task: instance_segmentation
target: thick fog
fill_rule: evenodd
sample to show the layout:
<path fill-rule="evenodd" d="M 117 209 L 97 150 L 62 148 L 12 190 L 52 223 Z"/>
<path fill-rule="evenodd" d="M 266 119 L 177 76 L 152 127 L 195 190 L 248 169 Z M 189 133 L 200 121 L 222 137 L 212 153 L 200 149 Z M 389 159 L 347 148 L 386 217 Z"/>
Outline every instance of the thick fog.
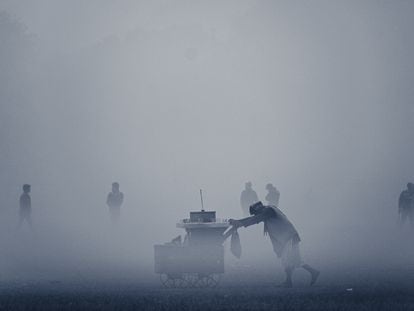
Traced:
<path fill-rule="evenodd" d="M 112 1 L 0 0 L 0 206 L 1 276 L 5 278 L 50 278 L 89 274 L 98 276 L 125 271 L 132 276 L 153 275 L 153 244 L 164 243 L 185 232 L 174 225 L 200 206 L 199 189 L 203 189 L 205 209 L 216 211 L 219 218 L 242 218 L 239 197 L 246 181 L 251 181 L 260 198 L 264 200 L 266 183 L 272 183 L 281 191 L 280 206 L 301 234 L 303 258 L 322 269 L 340 270 L 348 266 L 402 267 L 414 259 L 412 244 L 405 236 L 410 230 L 397 228 L 397 199 L 407 182 L 414 180 L 413 158 L 414 108 L 414 36 L 414 3 L 409 1 Z M 267 266 L 277 270 L 277 260 L 260 224 L 256 228 L 240 229 L 243 255 L 239 262 L 226 252 L 229 265 Z M 33 233 L 25 224 L 18 230 L 18 200 L 24 183 L 32 184 Z M 111 225 L 105 199 L 114 181 L 118 181 L 125 198 L 118 226 Z"/>

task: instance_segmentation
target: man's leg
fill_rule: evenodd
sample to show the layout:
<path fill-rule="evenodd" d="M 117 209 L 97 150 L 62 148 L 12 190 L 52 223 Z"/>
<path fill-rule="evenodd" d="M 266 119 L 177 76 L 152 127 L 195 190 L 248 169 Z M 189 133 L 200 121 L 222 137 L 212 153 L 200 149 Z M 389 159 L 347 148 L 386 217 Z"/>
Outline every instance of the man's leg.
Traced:
<path fill-rule="evenodd" d="M 282 284 L 286 287 L 290 287 L 289 288 L 293 286 L 292 280 L 292 276 L 294 269 L 293 267 L 287 267 L 286 269 L 285 267 L 286 278 L 285 282 Z"/>
<path fill-rule="evenodd" d="M 300 267 L 302 261 L 301 259 L 298 242 L 294 243 L 291 239 L 285 246 L 283 250 L 281 258 L 282 264 L 284 268 L 286 276 L 286 280 L 279 286 L 282 287 L 286 287 L 290 288 L 293 284 L 292 279 L 292 275 L 295 268 Z"/>
<path fill-rule="evenodd" d="M 411 226 L 414 226 L 414 210 L 412 207 L 409 212 L 409 219 Z"/>
<path fill-rule="evenodd" d="M 292 277 L 294 269 L 293 267 L 285 267 L 286 280 L 282 283 L 278 285 L 275 286 L 277 287 L 289 288 L 293 287 Z"/>
<path fill-rule="evenodd" d="M 111 207 L 113 208 L 110 209 L 111 219 L 113 224 L 117 224 L 120 217 L 120 208 Z"/>
<path fill-rule="evenodd" d="M 320 273 L 321 272 L 313 268 L 309 265 L 307 264 L 303 264 L 302 267 L 303 268 L 311 274 L 311 281 L 310 285 L 316 284 L 315 283 L 319 276 Z"/>
<path fill-rule="evenodd" d="M 116 221 L 115 218 L 114 208 L 112 207 L 109 208 L 109 213 L 112 224 L 115 224 Z"/>
<path fill-rule="evenodd" d="M 26 217 L 26 220 L 28 224 L 31 231 L 33 231 L 33 226 L 31 216 L 29 213 Z"/>
<path fill-rule="evenodd" d="M 400 226 L 403 226 L 406 221 L 407 217 L 407 214 L 405 210 L 402 210 L 400 213 Z"/>
<path fill-rule="evenodd" d="M 24 219 L 22 215 L 19 215 L 19 218 L 17 228 L 20 229 L 22 225 Z"/>

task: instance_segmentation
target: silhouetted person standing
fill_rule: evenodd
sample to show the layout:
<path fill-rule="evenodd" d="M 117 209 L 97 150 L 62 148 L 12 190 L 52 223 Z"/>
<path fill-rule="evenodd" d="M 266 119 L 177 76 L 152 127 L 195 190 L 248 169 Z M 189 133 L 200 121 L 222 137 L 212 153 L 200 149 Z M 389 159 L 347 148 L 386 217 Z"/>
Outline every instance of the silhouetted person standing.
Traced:
<path fill-rule="evenodd" d="M 408 218 L 412 226 L 413 224 L 414 226 L 414 184 L 412 183 L 408 183 L 407 185 L 407 189 L 403 190 L 401 193 L 399 197 L 398 204 L 400 220 L 400 224 L 403 225 L 406 221 Z"/>
<path fill-rule="evenodd" d="M 26 221 L 29 225 L 31 229 L 32 227 L 31 214 L 31 198 L 30 196 L 31 186 L 27 184 L 23 184 L 23 192 L 20 197 L 19 202 L 19 228 L 21 227 L 24 221 Z"/>
<path fill-rule="evenodd" d="M 252 184 L 251 182 L 247 182 L 246 184 L 245 182 L 245 190 L 242 191 L 240 199 L 240 202 L 242 209 L 244 215 L 249 215 L 249 207 L 253 204 L 259 201 L 258 198 L 257 194 L 252 188 Z"/>
<path fill-rule="evenodd" d="M 108 194 L 107 199 L 107 205 L 109 206 L 109 210 L 111 218 L 113 223 L 117 222 L 120 216 L 120 208 L 123 202 L 124 197 L 123 193 L 119 191 L 119 183 L 115 182 L 113 183 L 112 184 L 112 191 Z"/>
<path fill-rule="evenodd" d="M 270 205 L 278 207 L 279 205 L 280 193 L 277 189 L 277 188 L 273 186 L 274 185 L 270 183 L 266 185 L 266 189 L 268 192 L 268 193 L 265 198 L 268 203 L 268 205 Z"/>
<path fill-rule="evenodd" d="M 311 277 L 310 285 L 314 284 L 319 276 L 320 272 L 308 265 L 303 263 L 300 254 L 299 246 L 300 238 L 298 233 L 293 225 L 283 213 L 276 206 L 264 206 L 260 201 L 249 207 L 251 216 L 240 220 L 229 219 L 229 223 L 236 229 L 242 226 L 247 227 L 264 221 L 264 233 L 269 235 L 273 246 L 273 250 L 281 260 L 285 270 L 286 276 L 286 281 L 280 285 L 286 287 L 292 287 L 292 276 L 294 269 L 301 267 L 310 273 Z"/>

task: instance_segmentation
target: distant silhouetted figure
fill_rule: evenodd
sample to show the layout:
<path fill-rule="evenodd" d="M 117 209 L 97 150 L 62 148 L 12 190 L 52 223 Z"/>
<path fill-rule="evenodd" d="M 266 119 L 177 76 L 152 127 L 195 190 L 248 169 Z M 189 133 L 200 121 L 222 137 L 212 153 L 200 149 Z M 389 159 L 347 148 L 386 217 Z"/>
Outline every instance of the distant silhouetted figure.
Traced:
<path fill-rule="evenodd" d="M 230 219 L 229 223 L 236 229 L 242 226 L 246 227 L 263 222 L 265 234 L 268 234 L 272 243 L 274 251 L 281 260 L 285 270 L 286 276 L 286 281 L 280 285 L 286 287 L 292 287 L 292 275 L 295 268 L 301 267 L 310 273 L 311 277 L 310 285 L 314 284 L 319 276 L 320 272 L 308 265 L 303 263 L 300 254 L 299 246 L 300 238 L 298 233 L 293 225 L 283 213 L 276 206 L 264 206 L 261 201 L 251 205 L 249 209 L 252 216 L 239 220 Z"/>
<path fill-rule="evenodd" d="M 115 182 L 113 183 L 112 184 L 112 191 L 108 194 L 107 199 L 107 205 L 109 206 L 109 210 L 111 218 L 113 223 L 117 222 L 120 216 L 120 208 L 123 202 L 124 197 L 123 193 L 119 191 L 119 183 Z"/>
<path fill-rule="evenodd" d="M 23 184 L 23 192 L 20 197 L 19 202 L 19 225 L 18 223 L 19 228 L 21 227 L 24 221 L 26 221 L 29 225 L 31 229 L 32 227 L 31 214 L 31 198 L 30 196 L 31 186 L 27 184 Z"/>
<path fill-rule="evenodd" d="M 244 215 L 249 215 L 249 206 L 259 201 L 258 197 L 256 193 L 252 188 L 252 184 L 251 182 L 247 182 L 246 184 L 245 182 L 245 190 L 242 191 L 240 199 L 240 202 L 242 209 Z"/>
<path fill-rule="evenodd" d="M 412 226 L 413 224 L 414 226 L 414 184 L 412 183 L 408 183 L 407 185 L 407 189 L 403 190 L 401 193 L 399 197 L 398 204 L 400 220 L 400 224 L 403 225 L 406 221 L 408 218 Z"/>
<path fill-rule="evenodd" d="M 279 207 L 280 192 L 278 191 L 276 187 L 272 186 L 274 185 L 270 183 L 266 185 L 266 189 L 268 192 L 268 193 L 265 198 L 268 203 L 268 205 Z"/>

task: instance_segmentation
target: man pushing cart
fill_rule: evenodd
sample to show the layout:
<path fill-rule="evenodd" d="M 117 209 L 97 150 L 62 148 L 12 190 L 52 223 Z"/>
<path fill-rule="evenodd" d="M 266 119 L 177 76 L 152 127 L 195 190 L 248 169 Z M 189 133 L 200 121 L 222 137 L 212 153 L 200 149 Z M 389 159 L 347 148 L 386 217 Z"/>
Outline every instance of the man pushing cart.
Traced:
<path fill-rule="evenodd" d="M 320 272 L 302 261 L 299 248 L 300 237 L 297 231 L 293 225 L 283 213 L 276 206 L 264 206 L 260 201 L 250 206 L 249 212 L 253 216 L 238 220 L 230 219 L 229 222 L 232 227 L 225 235 L 230 235 L 232 231 L 236 230 L 240 227 L 246 227 L 263 222 L 264 224 L 264 233 L 269 235 L 273 246 L 273 250 L 281 260 L 286 274 L 286 280 L 279 287 L 292 287 L 292 276 L 294 269 L 301 267 L 311 274 L 311 279 L 310 285 L 313 285 L 319 277 Z"/>

